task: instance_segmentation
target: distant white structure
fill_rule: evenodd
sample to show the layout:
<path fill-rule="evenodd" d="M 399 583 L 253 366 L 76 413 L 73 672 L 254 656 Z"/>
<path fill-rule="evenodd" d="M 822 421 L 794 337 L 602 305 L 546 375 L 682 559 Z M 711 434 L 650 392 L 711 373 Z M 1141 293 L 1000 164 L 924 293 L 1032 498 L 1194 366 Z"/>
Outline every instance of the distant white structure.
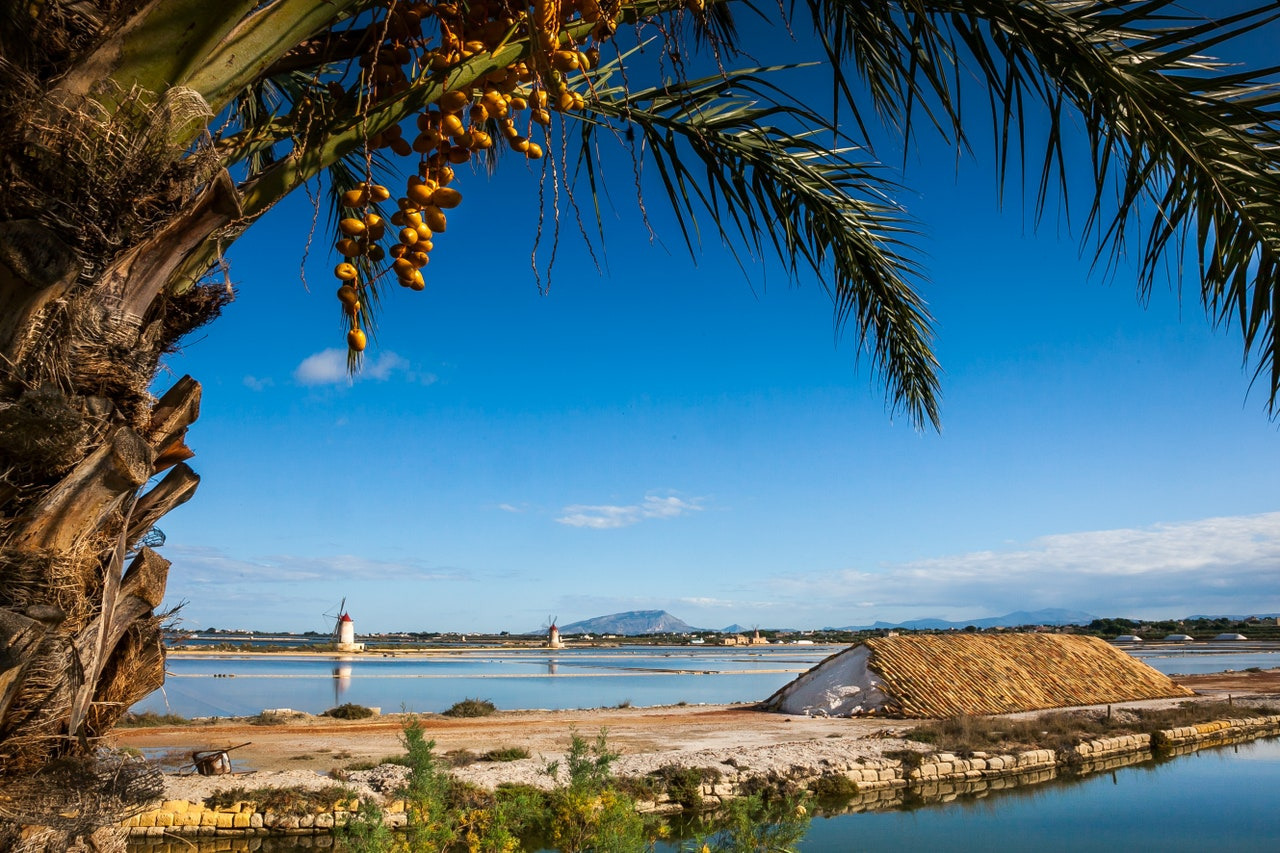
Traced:
<path fill-rule="evenodd" d="M 1243 634 L 1229 632 L 1227 633 L 1222 633 L 1214 637 L 1214 641 L 1243 641 L 1247 639 Z"/>
<path fill-rule="evenodd" d="M 1142 638 L 1137 635 L 1121 635 L 1116 637 L 1114 642 L 1119 643 L 1138 643 L 1143 642 Z"/>
<path fill-rule="evenodd" d="M 564 644 L 561 638 L 557 625 L 553 622 L 548 631 L 548 637 L 547 646 L 550 648 L 563 648 Z"/>
<path fill-rule="evenodd" d="M 1169 642 L 1189 642 L 1193 640 L 1192 636 L 1184 634 L 1171 634 L 1164 637 L 1164 641 Z"/>
<path fill-rule="evenodd" d="M 349 614 L 344 612 L 338 622 L 338 641 L 335 649 L 340 652 L 358 652 L 364 650 L 364 644 L 355 642 L 354 623 Z"/>

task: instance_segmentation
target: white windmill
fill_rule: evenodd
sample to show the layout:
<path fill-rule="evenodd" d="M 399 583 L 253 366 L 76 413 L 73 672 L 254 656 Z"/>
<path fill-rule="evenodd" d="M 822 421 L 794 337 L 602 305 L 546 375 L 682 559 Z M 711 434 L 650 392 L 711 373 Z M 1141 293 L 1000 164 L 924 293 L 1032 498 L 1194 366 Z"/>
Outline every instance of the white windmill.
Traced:
<path fill-rule="evenodd" d="M 333 631 L 333 642 L 335 650 L 343 653 L 364 651 L 364 643 L 357 643 L 355 639 L 354 622 L 345 607 L 345 596 L 337 609 L 337 614 L 326 614 L 326 616 L 335 620 Z"/>

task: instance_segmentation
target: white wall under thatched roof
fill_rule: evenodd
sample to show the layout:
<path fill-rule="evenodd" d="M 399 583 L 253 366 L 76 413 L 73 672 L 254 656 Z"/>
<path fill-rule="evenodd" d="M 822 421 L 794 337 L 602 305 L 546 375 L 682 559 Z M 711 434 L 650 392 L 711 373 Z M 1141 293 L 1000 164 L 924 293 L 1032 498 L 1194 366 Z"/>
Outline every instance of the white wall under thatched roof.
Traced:
<path fill-rule="evenodd" d="M 871 650 L 865 645 L 857 645 L 831 656 L 778 691 L 766 703 L 769 709 L 783 713 L 828 716 L 850 716 L 875 712 L 883 707 L 888 697 L 882 689 L 883 683 L 881 677 L 867 667 Z"/>

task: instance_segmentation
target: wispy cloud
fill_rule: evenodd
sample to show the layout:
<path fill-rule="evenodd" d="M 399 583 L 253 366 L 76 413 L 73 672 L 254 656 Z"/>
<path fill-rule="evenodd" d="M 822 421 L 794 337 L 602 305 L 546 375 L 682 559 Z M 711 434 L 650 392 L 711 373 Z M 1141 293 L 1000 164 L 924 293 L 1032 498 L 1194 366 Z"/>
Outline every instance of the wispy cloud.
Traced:
<path fill-rule="evenodd" d="M 294 371 L 294 379 L 304 385 L 336 384 L 351 382 L 346 367 L 346 354 L 343 350 L 332 348 L 311 355 L 305 358 Z"/>
<path fill-rule="evenodd" d="M 394 352 L 381 352 L 374 359 L 367 361 L 360 375 L 367 378 L 382 381 L 389 379 L 395 372 L 409 369 L 409 362 Z"/>
<path fill-rule="evenodd" d="M 686 500 L 672 496 L 663 497 L 647 494 L 639 504 L 625 505 L 573 505 L 565 507 L 556 521 L 567 526 L 596 529 L 609 529 L 630 526 L 649 519 L 668 519 L 702 510 L 701 499 Z"/>
<path fill-rule="evenodd" d="M 504 512 L 515 514 L 522 514 L 528 511 L 527 504 L 522 503 L 518 505 L 504 502 L 496 505 L 496 508 Z"/>
<path fill-rule="evenodd" d="M 730 599 L 711 597 L 682 597 L 674 600 L 675 604 L 682 606 L 686 605 L 692 607 L 722 610 L 755 610 L 767 609 L 774 606 L 775 602 L 765 601 Z"/>
<path fill-rule="evenodd" d="M 1248 516 L 1216 518 L 1146 527 L 1050 535 L 1004 550 L 981 551 L 871 568 L 774 578 L 777 594 L 793 601 L 822 600 L 834 606 L 890 618 L 902 618 L 902 614 L 962 618 L 1044 607 L 1080 608 L 1102 615 L 1156 616 L 1187 615 L 1190 609 L 1212 612 L 1265 612 L 1280 608 L 1280 512 Z"/>
<path fill-rule="evenodd" d="M 261 378 L 250 375 L 246 375 L 243 380 L 244 385 L 254 391 L 262 391 L 274 385 L 274 381 L 270 378 Z"/>
<path fill-rule="evenodd" d="M 469 581 L 474 579 L 469 572 L 454 567 L 429 565 L 416 561 L 375 560 L 355 555 L 299 556 L 295 555 L 270 555 L 246 558 L 233 557 L 220 549 L 211 547 L 171 545 L 164 548 L 165 556 L 172 560 L 175 579 L 186 584 L 233 586 L 245 580 L 261 583 L 342 580 L 383 580 L 394 579 L 424 581 Z"/>
<path fill-rule="evenodd" d="M 366 359 L 360 372 L 353 375 L 347 371 L 347 350 L 329 348 L 306 357 L 294 371 L 293 376 L 298 383 L 305 385 L 348 384 L 358 380 L 386 381 L 399 374 L 408 380 L 426 385 L 434 384 L 438 379 L 434 374 L 413 372 L 407 359 L 393 352 L 385 351 Z"/>

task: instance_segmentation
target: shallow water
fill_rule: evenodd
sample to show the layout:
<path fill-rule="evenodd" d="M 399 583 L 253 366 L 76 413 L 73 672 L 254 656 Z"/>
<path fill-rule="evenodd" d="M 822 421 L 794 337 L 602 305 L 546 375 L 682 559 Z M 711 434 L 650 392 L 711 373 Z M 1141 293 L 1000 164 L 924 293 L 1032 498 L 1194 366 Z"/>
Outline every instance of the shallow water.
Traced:
<path fill-rule="evenodd" d="M 138 711 L 170 712 L 187 716 L 236 716 L 256 714 L 263 709 L 285 707 L 316 713 L 345 702 L 396 711 L 438 712 L 467 697 L 488 699 L 501 708 L 563 709 L 611 706 L 626 703 L 638 706 L 759 701 L 842 646 L 777 646 L 734 649 L 675 647 L 610 649 L 499 651 L 408 658 L 367 655 L 345 657 L 296 657 L 280 654 L 169 658 L 166 686 L 133 707 Z"/>
<path fill-rule="evenodd" d="M 373 654 L 346 657 L 296 657 L 283 654 L 170 657 L 166 686 L 134 706 L 137 711 L 171 712 L 185 716 L 242 716 L 281 706 L 314 713 L 348 702 L 395 711 L 438 712 L 467 697 L 488 699 L 503 709 L 528 708 L 562 709 L 614 706 L 625 703 L 640 706 L 761 701 L 842 646 L 678 647 L 488 651 L 438 654 L 428 657 L 384 657 Z M 1280 666 L 1280 645 L 1196 644 L 1125 649 L 1156 669 L 1169 674 L 1190 674 Z"/>

